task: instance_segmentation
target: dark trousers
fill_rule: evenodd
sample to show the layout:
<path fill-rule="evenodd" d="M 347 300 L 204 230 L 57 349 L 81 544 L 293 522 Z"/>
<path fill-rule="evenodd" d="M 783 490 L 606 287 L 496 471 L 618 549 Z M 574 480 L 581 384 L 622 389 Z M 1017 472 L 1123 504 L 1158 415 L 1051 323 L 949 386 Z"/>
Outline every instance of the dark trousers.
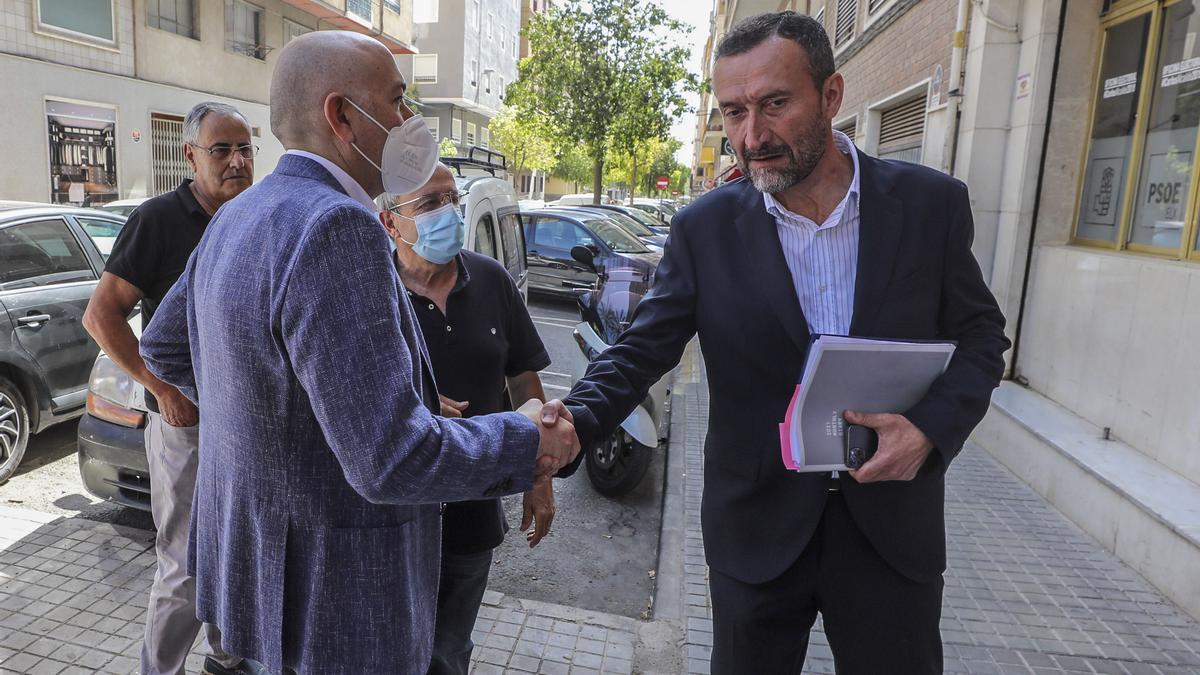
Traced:
<path fill-rule="evenodd" d="M 755 672 L 778 674 L 802 672 L 811 629 L 820 611 L 838 675 L 875 675 L 882 673 L 942 673 L 943 659 L 939 628 L 943 580 L 917 583 L 894 571 L 877 553 L 855 525 L 839 492 L 831 492 L 816 532 L 798 560 L 779 578 L 760 584 L 745 583 L 711 569 L 710 574 L 714 637 L 711 671 L 714 675 L 744 674 L 751 663 Z"/>
<path fill-rule="evenodd" d="M 468 675 L 470 658 L 474 646 L 471 636 L 486 588 L 492 560 L 492 549 L 480 553 L 468 554 L 443 553 L 442 557 L 432 660 L 428 671 L 429 675 Z"/>

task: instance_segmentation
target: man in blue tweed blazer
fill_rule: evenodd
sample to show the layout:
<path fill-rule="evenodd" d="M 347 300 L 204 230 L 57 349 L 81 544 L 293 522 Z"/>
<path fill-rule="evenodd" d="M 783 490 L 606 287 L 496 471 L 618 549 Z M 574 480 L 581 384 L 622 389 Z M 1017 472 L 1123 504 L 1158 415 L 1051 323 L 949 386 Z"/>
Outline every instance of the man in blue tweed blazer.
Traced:
<path fill-rule="evenodd" d="M 141 350 L 150 371 L 200 404 L 200 455 L 190 553 L 199 617 L 220 627 L 229 651 L 262 661 L 273 673 L 424 673 L 430 659 L 439 566 L 439 503 L 522 492 L 574 458 L 579 449 L 568 417 L 550 428 L 539 422 L 562 404 L 531 402 L 517 412 L 455 420 L 437 417 L 438 400 L 417 322 L 392 266 L 385 233 L 375 218 L 372 196 L 383 193 L 387 132 L 414 115 L 403 103 L 405 84 L 386 48 L 373 39 L 352 33 L 319 31 L 294 39 L 278 58 L 271 85 L 272 131 L 288 149 L 273 173 L 218 210 L 179 282 L 170 291 L 143 336 Z"/>

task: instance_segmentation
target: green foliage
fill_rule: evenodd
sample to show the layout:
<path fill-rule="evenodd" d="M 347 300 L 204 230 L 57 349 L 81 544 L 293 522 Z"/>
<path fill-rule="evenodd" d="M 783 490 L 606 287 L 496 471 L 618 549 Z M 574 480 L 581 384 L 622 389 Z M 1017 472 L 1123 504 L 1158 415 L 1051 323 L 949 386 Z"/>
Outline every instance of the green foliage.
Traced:
<path fill-rule="evenodd" d="M 526 170 L 547 171 L 554 167 L 556 159 L 553 131 L 544 116 L 538 112 L 505 105 L 489 124 L 491 147 L 505 156 L 509 163 L 509 168 L 514 177 Z"/>
<path fill-rule="evenodd" d="M 561 150 L 551 171 L 551 175 L 571 183 L 582 184 L 589 184 L 593 179 L 593 160 L 583 147 L 575 145 Z"/>
<path fill-rule="evenodd" d="M 598 197 L 602 192 L 603 169 L 610 146 L 631 156 L 630 183 L 633 179 L 637 148 L 642 142 L 666 136 L 672 123 L 686 111 L 685 92 L 698 87 L 696 78 L 685 69 L 689 49 L 680 45 L 690 28 L 670 17 L 662 8 L 648 0 L 564 0 L 532 18 L 527 29 L 532 56 L 520 62 L 520 77 L 508 91 L 507 102 L 525 111 L 545 111 L 557 134 L 568 148 L 560 152 L 560 163 L 573 147 L 582 147 L 592 162 L 592 176 L 583 182 L 591 182 Z"/>
<path fill-rule="evenodd" d="M 458 150 L 456 145 L 450 137 L 443 137 L 439 143 L 439 155 L 443 157 L 452 157 L 458 155 Z"/>

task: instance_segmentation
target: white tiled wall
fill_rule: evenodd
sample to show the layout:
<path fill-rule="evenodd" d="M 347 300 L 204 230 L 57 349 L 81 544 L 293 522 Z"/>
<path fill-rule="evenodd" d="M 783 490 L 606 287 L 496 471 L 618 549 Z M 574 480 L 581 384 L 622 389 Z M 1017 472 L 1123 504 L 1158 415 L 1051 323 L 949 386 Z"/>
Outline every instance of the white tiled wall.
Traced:
<path fill-rule="evenodd" d="M 1068 246 L 1040 246 L 1038 251 L 1017 369 L 1033 387 L 1099 427 L 1111 427 L 1113 435 L 1193 481 L 1200 484 L 1200 264 L 1155 259 L 1151 257 Z"/>
<path fill-rule="evenodd" d="M 132 76 L 134 72 L 133 21 L 133 0 L 113 0 L 116 28 L 116 47 L 100 47 L 57 37 L 51 34 L 35 32 L 36 12 L 34 4 L 37 0 L 0 0 L 0 52 L 36 58 L 52 62 L 111 73 Z"/>

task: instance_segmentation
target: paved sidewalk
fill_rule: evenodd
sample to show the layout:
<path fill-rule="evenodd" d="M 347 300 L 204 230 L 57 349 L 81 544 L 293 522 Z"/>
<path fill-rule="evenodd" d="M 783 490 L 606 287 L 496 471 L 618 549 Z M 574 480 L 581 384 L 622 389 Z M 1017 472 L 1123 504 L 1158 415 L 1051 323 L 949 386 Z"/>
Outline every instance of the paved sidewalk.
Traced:
<path fill-rule="evenodd" d="M 1200 623 L 1178 610 L 1139 575 L 1108 552 L 981 449 L 969 445 L 952 465 L 947 482 L 946 507 L 948 561 L 941 628 L 945 647 L 946 673 L 1002 674 L 1100 673 L 1200 675 Z M 707 673 L 712 642 L 711 619 L 699 522 L 699 503 L 703 469 L 701 452 L 708 401 L 707 386 L 702 377 L 680 390 L 686 405 L 675 413 L 687 415 L 685 571 L 687 627 L 685 645 L 688 673 Z M 833 673 L 832 653 L 818 623 L 811 638 L 805 673 Z"/>
<path fill-rule="evenodd" d="M 982 451 L 969 446 L 950 471 L 946 504 L 949 556 L 942 624 L 947 673 L 1055 673 L 1200 674 L 1200 625 L 1163 599 L 1147 582 L 1104 550 Z M 699 525 L 702 455 L 708 400 L 703 368 L 690 350 L 675 388 L 665 514 L 654 620 L 646 621 L 519 599 L 488 591 L 475 630 L 474 673 L 707 673 L 712 640 L 707 574 Z M 154 569 L 152 533 L 136 529 L 0 506 L 0 673 L 135 673 L 146 597 Z M 806 672 L 833 673 L 832 655 L 819 626 L 814 630 Z M 199 657 L 192 656 L 188 672 L 199 672 Z"/>

